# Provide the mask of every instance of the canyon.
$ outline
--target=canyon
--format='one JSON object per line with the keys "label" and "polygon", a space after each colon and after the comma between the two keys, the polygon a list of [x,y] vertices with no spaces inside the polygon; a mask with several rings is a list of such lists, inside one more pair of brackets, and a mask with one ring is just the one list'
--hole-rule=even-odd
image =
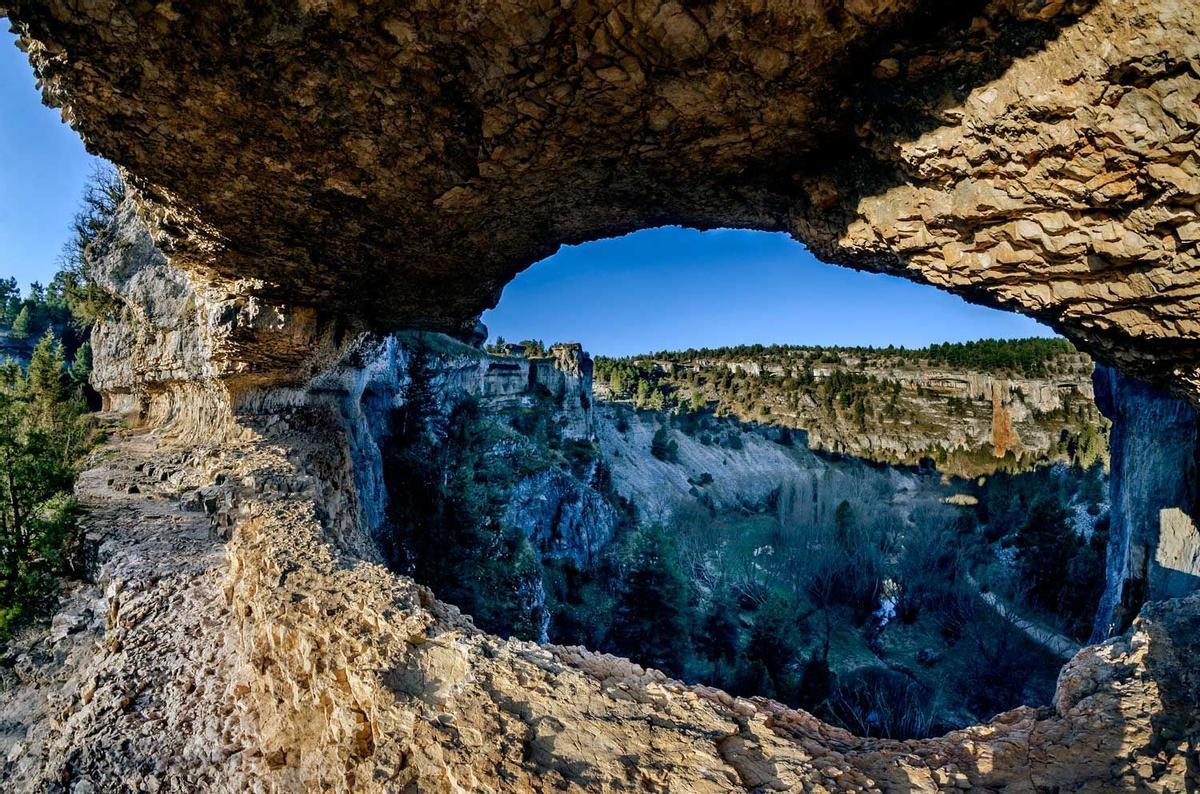
{"label": "canyon", "polygon": [[[79,479],[96,561],[94,581],[67,593],[49,637],[31,637],[6,666],[4,775],[16,790],[840,790],[1181,791],[1197,780],[1200,596],[1194,595],[1197,344],[1200,11],[1174,0],[985,1],[954,8],[911,0],[844,3],[544,3],[539,6],[272,1],[253,5],[2,0],[46,94],[90,146],[122,168],[133,195],[94,250],[97,272],[118,305],[94,333],[95,385],[107,408],[130,418]],[[738,698],[597,652],[490,636],[428,589],[388,568],[378,537],[386,488],[377,475],[395,431],[380,418],[406,398],[408,360],[392,332],[446,332],[474,351],[477,318],[515,273],[559,245],[665,222],[787,230],[830,262],[895,273],[1043,319],[1103,365],[1095,396],[1112,423],[1111,532],[1104,626],[1061,671],[1052,707],[1012,709],[983,724],[922,741],[861,738],[766,698]],[[461,363],[447,374],[490,399],[537,384],[566,404],[585,395],[582,351],[560,348],[550,361],[492,372],[488,357],[448,347]],[[596,409],[577,400],[567,433],[598,431]]]}

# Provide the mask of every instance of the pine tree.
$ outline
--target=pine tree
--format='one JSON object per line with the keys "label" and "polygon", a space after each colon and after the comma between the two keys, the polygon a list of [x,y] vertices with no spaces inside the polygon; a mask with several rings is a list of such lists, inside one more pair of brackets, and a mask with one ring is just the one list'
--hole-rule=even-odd
{"label": "pine tree", "polygon": [[851,532],[854,527],[854,514],[848,500],[842,500],[838,505],[835,512],[834,523],[836,532],[836,536],[840,544],[844,546],[850,542],[850,536]]}
{"label": "pine tree", "polygon": [[653,436],[651,443],[651,454],[657,459],[672,463],[678,462],[678,444],[675,440],[671,438],[668,429],[664,426],[660,426]]}
{"label": "pine tree", "polygon": [[70,368],[70,378],[78,385],[83,385],[87,383],[92,369],[92,353],[90,341],[84,341],[77,350]]}
{"label": "pine tree", "polygon": [[28,339],[32,333],[32,320],[30,311],[28,305],[22,305],[12,323],[11,330],[11,334],[14,339]]}
{"label": "pine tree", "polygon": [[1055,496],[1042,496],[1032,504],[1026,521],[1017,532],[1014,540],[1023,581],[1035,605],[1052,610],[1057,605],[1060,593],[1065,583],[1070,560],[1079,542],[1067,523],[1067,512]]}
{"label": "pine tree", "polygon": [[622,561],[623,583],[616,605],[612,639],[617,649],[643,663],[679,674],[686,660],[689,650],[688,610],[690,597],[689,586],[681,571],[675,547],[661,527],[651,526],[639,530],[631,539]]}
{"label": "pine tree", "polygon": [[27,382],[35,419],[42,427],[48,427],[53,424],[55,417],[67,402],[69,395],[66,376],[66,365],[63,350],[52,329],[47,329],[34,349],[27,370]]}
{"label": "pine tree", "polygon": [[738,652],[738,628],[736,617],[738,611],[736,602],[727,589],[723,587],[715,590],[695,641],[696,649],[711,662],[723,661],[728,664],[736,659]]}
{"label": "pine tree", "polygon": [[11,277],[4,279],[0,279],[0,325],[10,326],[15,317],[20,305],[19,289],[15,278]]}
{"label": "pine tree", "polygon": [[651,387],[649,381],[638,379],[634,400],[635,405],[639,407],[645,407],[649,401],[651,394]]}
{"label": "pine tree", "polygon": [[754,621],[744,652],[747,662],[761,664],[770,676],[775,696],[787,700],[794,693],[795,683],[789,669],[794,658],[797,641],[797,631],[794,619],[794,606],[777,595],[773,595],[767,602],[760,607]]}

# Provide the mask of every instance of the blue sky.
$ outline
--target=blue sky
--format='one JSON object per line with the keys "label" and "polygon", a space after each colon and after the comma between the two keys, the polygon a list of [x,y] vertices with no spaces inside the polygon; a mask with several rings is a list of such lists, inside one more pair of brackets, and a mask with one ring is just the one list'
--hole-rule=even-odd
{"label": "blue sky", "polygon": [[770,343],[921,346],[942,341],[1053,335],[1053,331],[1026,317],[970,304],[954,295],[896,277],[859,272],[822,263],[788,235],[734,230],[695,231],[672,226],[564,248],[523,272],[508,285],[497,307],[483,316],[493,339],[503,335],[507,340],[580,341],[593,353],[623,355],[658,350],[761,342]]}
{"label": "blue sky", "polygon": [[[582,341],[590,351],[617,356],[660,349],[747,343],[866,344],[920,346],[931,342],[1050,334],[1049,330],[1027,318],[970,305],[954,296],[892,277],[868,274],[822,264],[786,235],[730,230],[702,232],[668,227],[561,249],[557,254],[532,266],[507,287],[499,306],[484,317],[494,337]],[[29,65],[0,18],[0,250],[0,276],[15,275],[24,288],[33,280],[50,280],[84,184],[98,160],[87,154],[78,136],[60,120],[58,111],[42,106]]]}
{"label": "blue sky", "polygon": [[42,106],[32,71],[24,55],[12,44],[16,37],[9,33],[7,21],[0,17],[0,277],[16,276],[24,289],[33,280],[48,281],[56,269],[58,255],[68,235],[71,220],[77,208],[82,188],[97,160],[87,154],[80,139],[60,118],[58,110]]}

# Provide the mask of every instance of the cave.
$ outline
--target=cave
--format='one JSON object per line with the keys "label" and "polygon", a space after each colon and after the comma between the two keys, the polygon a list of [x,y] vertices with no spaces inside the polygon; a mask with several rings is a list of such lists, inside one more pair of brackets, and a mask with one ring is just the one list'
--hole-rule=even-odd
{"label": "cave", "polygon": [[[105,558],[106,648],[78,656],[88,678],[13,768],[17,787],[122,786],[134,773],[173,790],[934,790],[1183,791],[1197,780],[1199,602],[1183,570],[1158,574],[1159,526],[1186,534],[1195,493],[1200,165],[1193,148],[1200,123],[1200,12],[1170,0],[1059,0],[655,3],[415,4],[288,0],[249,4],[2,1],[45,93],[91,149],[120,167],[130,194],[96,252],[122,310],[98,330],[96,389],[143,428],[83,477]],[[918,742],[862,738],[766,698],[739,698],[601,653],[490,637],[427,589],[386,569],[372,534],[386,432],[372,409],[404,388],[402,333],[442,332],[454,344],[478,343],[477,319],[515,274],[560,246],[665,223],[786,231],[830,263],[897,274],[1041,320],[1113,370],[1103,382],[1114,429],[1114,499],[1130,522],[1111,626],[1063,667],[1052,707],[1013,709],[986,723]],[[152,498],[159,482],[187,490],[190,509],[177,517]],[[1181,513],[1165,522],[1149,500],[1169,490]]]}

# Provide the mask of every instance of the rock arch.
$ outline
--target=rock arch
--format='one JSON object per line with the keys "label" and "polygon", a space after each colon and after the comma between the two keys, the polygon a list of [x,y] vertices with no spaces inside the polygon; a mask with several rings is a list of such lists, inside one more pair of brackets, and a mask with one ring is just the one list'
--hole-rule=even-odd
{"label": "rock arch", "polygon": [[[577,649],[543,649],[484,636],[426,592],[369,564],[370,548],[356,532],[351,456],[336,424],[319,446],[290,419],[269,427],[260,416],[346,398],[383,353],[355,332],[411,327],[466,333],[511,276],[558,245],[665,222],[788,230],[829,261],[897,273],[1043,319],[1110,363],[1199,401],[1200,165],[1200,8],[1171,0],[997,0],[957,4],[913,0],[509,3],[310,0],[234,3],[2,0],[52,102],[92,148],[122,166],[138,196],[137,212],[198,297],[195,371],[136,369],[122,388],[143,393],[151,416],[182,431],[232,424],[222,461],[240,457],[255,466],[211,496],[220,527],[238,526],[228,547],[227,611],[216,617],[232,650],[225,688],[205,689],[250,751],[212,760],[208,778],[225,786],[455,789],[556,787],[602,790],[1049,788],[1177,790],[1195,776],[1197,599],[1148,607],[1134,633],[1083,652],[1064,669],[1054,711],[1016,710],[988,724],[924,743],[860,740],[766,701],[740,701]],[[106,746],[90,722],[61,740],[67,747]],[[88,757],[101,779],[122,780],[115,761]]]}
{"label": "rock arch", "polygon": [[1197,216],[1197,11],[1191,4],[1154,0],[998,0],[958,4],[889,0],[847,2],[667,2],[417,3],[406,7],[342,0],[146,5],[6,1],[47,94],[93,149],[125,168],[142,195],[143,213],[176,266],[227,279],[254,279],[253,290],[278,302],[310,306],[378,328],[410,326],[464,331],[513,274],[561,244],[666,222],[790,231],[829,261],[895,272],[1043,319],[1100,355],[1152,380],[1192,384],[1197,340]]}

